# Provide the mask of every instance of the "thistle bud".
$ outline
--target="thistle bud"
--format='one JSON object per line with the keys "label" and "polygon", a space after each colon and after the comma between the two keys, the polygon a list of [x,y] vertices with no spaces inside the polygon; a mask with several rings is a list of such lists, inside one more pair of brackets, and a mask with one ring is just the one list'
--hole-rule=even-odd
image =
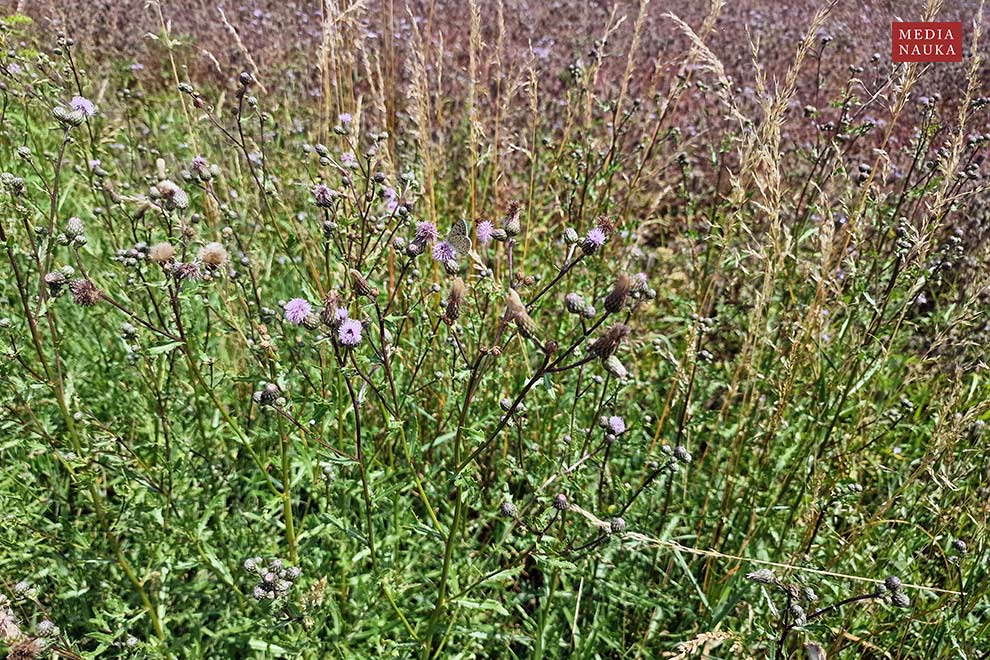
{"label": "thistle bud", "polygon": [[570,313],[579,315],[583,314],[587,306],[583,298],[578,293],[567,293],[565,297],[565,309]]}
{"label": "thistle bud", "polygon": [[506,500],[501,503],[500,508],[500,512],[502,516],[513,518],[517,516],[518,512],[516,507],[510,500]]}
{"label": "thistle bud", "polygon": [[371,286],[367,279],[356,269],[350,269],[349,272],[352,288],[357,295],[372,298],[376,298],[379,292],[377,288]]}
{"label": "thistle bud", "polygon": [[558,493],[554,498],[552,505],[554,509],[560,511],[564,511],[568,509],[569,503],[567,497],[562,493]]}
{"label": "thistle bud", "polygon": [[624,307],[630,292],[631,286],[631,280],[625,273],[621,273],[617,279],[611,291],[605,299],[604,306],[607,312],[614,314],[620,312]]}

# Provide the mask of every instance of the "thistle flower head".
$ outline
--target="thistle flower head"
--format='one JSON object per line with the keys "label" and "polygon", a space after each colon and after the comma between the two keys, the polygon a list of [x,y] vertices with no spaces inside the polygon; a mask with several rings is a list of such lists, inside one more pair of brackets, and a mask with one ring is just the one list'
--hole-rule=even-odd
{"label": "thistle flower head", "polygon": [[446,241],[442,241],[436,244],[435,244],[432,250],[432,256],[435,261],[442,263],[446,263],[455,260],[456,256],[456,252],[452,245]]}
{"label": "thistle flower head", "polygon": [[507,319],[513,321],[522,335],[531,338],[535,338],[537,331],[536,323],[528,313],[524,304],[515,289],[509,289],[506,300],[507,306]]}
{"label": "thistle flower head", "polygon": [[567,497],[562,493],[558,493],[554,498],[552,504],[553,508],[559,511],[563,511],[568,509],[569,505]]}
{"label": "thistle flower head", "polygon": [[90,117],[96,115],[96,107],[91,101],[82,96],[76,95],[70,100],[69,105],[73,111],[80,112],[85,117]]}
{"label": "thistle flower head", "polygon": [[607,234],[599,227],[595,227],[590,230],[581,244],[581,247],[584,254],[589,255],[593,254],[603,247],[607,240]]}
{"label": "thistle flower head", "polygon": [[428,244],[436,241],[439,237],[439,233],[436,225],[431,222],[425,221],[417,223],[415,233],[415,240],[424,244]]}
{"label": "thistle flower head", "polygon": [[615,435],[619,435],[625,432],[627,427],[623,418],[616,415],[608,417],[606,425],[608,430]]}
{"label": "thistle flower head", "polygon": [[284,309],[285,319],[292,324],[299,325],[303,324],[312,312],[312,307],[305,299],[299,298],[295,298],[290,300],[285,304]]}
{"label": "thistle flower head", "polygon": [[489,243],[492,239],[495,228],[492,222],[488,220],[483,220],[476,226],[476,235],[479,242],[483,245]]}
{"label": "thistle flower head", "polygon": [[338,329],[338,340],[343,345],[351,347],[358,345],[361,341],[362,325],[359,321],[352,319],[346,319],[340,325]]}
{"label": "thistle flower head", "polygon": [[512,502],[508,500],[504,500],[500,506],[500,514],[506,517],[515,518],[518,513],[516,506]]}
{"label": "thistle flower head", "polygon": [[379,292],[377,288],[373,287],[363,275],[356,269],[351,268],[349,272],[352,288],[357,295],[372,298],[377,297]]}

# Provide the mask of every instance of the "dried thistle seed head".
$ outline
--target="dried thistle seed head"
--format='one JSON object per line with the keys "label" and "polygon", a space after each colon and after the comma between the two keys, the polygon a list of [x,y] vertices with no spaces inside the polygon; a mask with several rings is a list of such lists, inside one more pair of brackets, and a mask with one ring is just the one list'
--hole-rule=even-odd
{"label": "dried thistle seed head", "polygon": [[777,578],[770,569],[762,568],[747,574],[746,579],[762,584],[766,584],[768,585],[777,583]]}
{"label": "dried thistle seed head", "polygon": [[589,349],[589,353],[604,360],[611,356],[615,353],[621,342],[630,332],[630,328],[622,323],[615,323],[606,332],[593,343]]}
{"label": "dried thistle seed head", "polygon": [[562,493],[558,493],[554,498],[552,504],[553,508],[559,511],[564,511],[568,509],[569,503],[567,497]]}
{"label": "dried thistle seed head", "polygon": [[228,254],[223,245],[218,242],[210,242],[199,249],[197,256],[200,262],[211,269],[219,268],[225,265],[228,260]]}
{"label": "dried thistle seed head", "polygon": [[611,235],[616,230],[616,224],[614,219],[604,215],[598,217],[596,220],[596,227],[600,229],[607,236]]}
{"label": "dried thistle seed head", "polygon": [[378,289],[372,286],[364,276],[357,270],[352,268],[349,272],[352,288],[357,295],[372,298],[378,297]]}
{"label": "dried thistle seed head", "polygon": [[624,307],[628,298],[631,288],[631,280],[627,274],[623,273],[618,276],[611,291],[605,299],[604,306],[607,312],[614,314],[620,312]]}
{"label": "dried thistle seed head", "polygon": [[534,320],[531,318],[517,292],[513,289],[509,289],[507,296],[507,318],[515,323],[520,333],[524,336],[530,338],[535,338],[537,331],[537,327]]}
{"label": "dried thistle seed head", "polygon": [[521,206],[518,201],[511,202],[503,219],[501,227],[508,237],[513,237],[519,234],[521,230]]}
{"label": "dried thistle seed head", "polygon": [[172,261],[177,253],[175,249],[169,242],[163,242],[152,245],[149,249],[148,255],[150,260],[156,263],[163,264]]}
{"label": "dried thistle seed head", "polygon": [[516,506],[509,500],[506,500],[501,503],[500,508],[500,514],[506,517],[515,518],[518,513]]}
{"label": "dried thistle seed head", "polygon": [[102,294],[96,286],[88,279],[82,278],[71,281],[70,288],[72,293],[74,302],[82,306],[92,306],[101,299]]}
{"label": "dried thistle seed head", "polygon": [[459,277],[455,277],[452,281],[445,312],[445,320],[449,325],[459,318],[464,298],[466,294],[466,287],[463,279]]}

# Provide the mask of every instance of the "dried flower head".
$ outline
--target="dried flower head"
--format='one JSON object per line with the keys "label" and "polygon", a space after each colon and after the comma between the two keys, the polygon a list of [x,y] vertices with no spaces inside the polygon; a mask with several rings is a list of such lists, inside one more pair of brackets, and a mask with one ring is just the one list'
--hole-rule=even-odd
{"label": "dried flower head", "polygon": [[171,261],[175,258],[176,252],[175,248],[168,242],[162,242],[152,245],[149,249],[148,255],[150,260],[156,263],[163,264]]}
{"label": "dried flower head", "polygon": [[228,254],[223,245],[217,242],[210,242],[199,249],[197,256],[199,261],[211,269],[219,268],[225,265],[228,260]]}
{"label": "dried flower head", "polygon": [[589,349],[591,354],[602,359],[606,359],[614,354],[622,341],[630,332],[630,328],[624,324],[616,323],[611,326],[604,334],[595,341]]}
{"label": "dried flower head", "polygon": [[506,315],[507,319],[515,323],[521,334],[526,337],[535,338],[537,331],[536,322],[531,318],[517,292],[513,289],[509,289],[507,296],[507,311]]}
{"label": "dried flower head", "polygon": [[189,198],[187,194],[173,182],[164,178],[156,186],[151,189],[151,197],[158,200],[161,207],[169,211],[179,209],[179,210],[187,208],[189,204]]}
{"label": "dried flower head", "polygon": [[462,278],[458,277],[454,277],[452,281],[447,301],[444,318],[448,324],[452,323],[459,318],[462,304],[466,294],[466,287]]}
{"label": "dried flower head", "polygon": [[377,288],[373,287],[363,275],[357,269],[350,269],[349,272],[352,288],[357,295],[372,298],[376,298],[379,292]]}
{"label": "dried flower head", "polygon": [[620,312],[625,305],[629,295],[631,287],[631,281],[628,275],[623,273],[618,276],[611,291],[605,299],[604,306],[607,312],[614,314]]}
{"label": "dried flower head", "polygon": [[71,281],[70,288],[72,293],[74,302],[82,306],[92,306],[101,299],[102,295],[101,291],[88,279],[82,278]]}
{"label": "dried flower head", "polygon": [[502,229],[508,237],[513,237],[519,234],[521,230],[521,206],[519,202],[515,201],[510,203],[505,216],[502,222]]}
{"label": "dried flower head", "polygon": [[325,208],[332,208],[333,202],[337,195],[337,193],[324,184],[321,183],[314,186],[311,191],[314,201],[318,207]]}

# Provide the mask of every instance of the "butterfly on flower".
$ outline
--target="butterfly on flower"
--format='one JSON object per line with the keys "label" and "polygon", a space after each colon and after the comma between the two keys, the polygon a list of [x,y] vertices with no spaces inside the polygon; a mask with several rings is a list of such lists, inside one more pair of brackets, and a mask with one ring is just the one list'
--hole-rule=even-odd
{"label": "butterfly on flower", "polygon": [[466,220],[460,219],[453,223],[444,240],[434,245],[432,252],[433,258],[442,264],[447,272],[451,274],[457,274],[460,270],[459,258],[464,255],[469,255],[473,244],[468,236],[468,228]]}

